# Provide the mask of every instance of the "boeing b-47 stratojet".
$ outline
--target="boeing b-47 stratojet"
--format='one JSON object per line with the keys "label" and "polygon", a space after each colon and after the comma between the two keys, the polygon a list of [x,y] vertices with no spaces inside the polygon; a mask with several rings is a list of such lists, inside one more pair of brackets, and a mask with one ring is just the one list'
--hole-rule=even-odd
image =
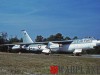
{"label": "boeing b-47 stratojet", "polygon": [[[88,50],[93,49],[97,46],[100,46],[100,40],[97,40],[92,38],[88,38],[73,40],[62,41],[58,41],[44,42],[33,42],[32,40],[25,30],[22,31],[24,35],[23,39],[23,43],[26,43],[30,45],[22,47],[27,50],[38,51],[42,51],[40,52],[46,53],[57,52],[55,53],[60,52],[73,52],[73,54],[77,54],[82,52],[84,50]],[[37,44],[38,43],[40,44]]]}
{"label": "boeing b-47 stratojet", "polygon": [[60,41],[56,41],[42,42],[33,42],[29,35],[28,34],[25,30],[22,30],[23,36],[23,43],[17,44],[12,47],[12,50],[20,49],[24,49],[28,51],[39,51],[46,54],[50,54],[50,53],[54,52],[58,53],[56,52],[73,52],[73,54],[76,54],[74,55],[81,53],[83,52],[81,51],[93,49],[98,46],[100,46],[100,40],[98,40],[91,38],[87,38],[74,40]]}

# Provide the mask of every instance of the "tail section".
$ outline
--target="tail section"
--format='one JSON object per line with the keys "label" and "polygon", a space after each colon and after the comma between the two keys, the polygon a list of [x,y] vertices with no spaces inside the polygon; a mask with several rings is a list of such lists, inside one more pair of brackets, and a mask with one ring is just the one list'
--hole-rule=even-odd
{"label": "tail section", "polygon": [[22,30],[23,36],[23,43],[33,43],[32,39],[30,37],[26,31],[24,30]]}

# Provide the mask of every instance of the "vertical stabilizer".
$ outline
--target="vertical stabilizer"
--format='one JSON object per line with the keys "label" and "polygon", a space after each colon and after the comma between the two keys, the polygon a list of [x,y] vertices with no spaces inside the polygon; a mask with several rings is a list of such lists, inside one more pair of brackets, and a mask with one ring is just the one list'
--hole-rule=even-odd
{"label": "vertical stabilizer", "polygon": [[33,43],[32,39],[30,37],[26,31],[24,30],[22,30],[23,36],[23,43]]}

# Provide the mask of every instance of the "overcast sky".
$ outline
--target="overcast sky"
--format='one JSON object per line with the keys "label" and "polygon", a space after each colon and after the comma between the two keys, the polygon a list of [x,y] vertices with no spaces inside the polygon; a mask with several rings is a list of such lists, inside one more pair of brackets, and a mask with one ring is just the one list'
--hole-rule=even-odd
{"label": "overcast sky", "polygon": [[100,38],[100,0],[0,0],[0,32],[7,32],[9,36],[13,36],[17,35],[18,37],[22,37],[21,34],[21,30],[25,29],[30,35],[32,37],[33,41],[34,39],[37,35],[41,35],[45,37],[47,37],[52,34],[61,33],[65,36],[73,37],[76,36],[80,37],[80,38],[88,36],[92,36],[98,38]]}

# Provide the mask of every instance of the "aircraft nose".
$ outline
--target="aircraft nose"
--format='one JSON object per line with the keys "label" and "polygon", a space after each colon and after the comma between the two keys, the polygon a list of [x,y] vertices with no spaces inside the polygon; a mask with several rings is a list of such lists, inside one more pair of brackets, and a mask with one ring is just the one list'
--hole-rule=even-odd
{"label": "aircraft nose", "polygon": [[96,44],[98,46],[100,46],[100,40],[98,40]]}

